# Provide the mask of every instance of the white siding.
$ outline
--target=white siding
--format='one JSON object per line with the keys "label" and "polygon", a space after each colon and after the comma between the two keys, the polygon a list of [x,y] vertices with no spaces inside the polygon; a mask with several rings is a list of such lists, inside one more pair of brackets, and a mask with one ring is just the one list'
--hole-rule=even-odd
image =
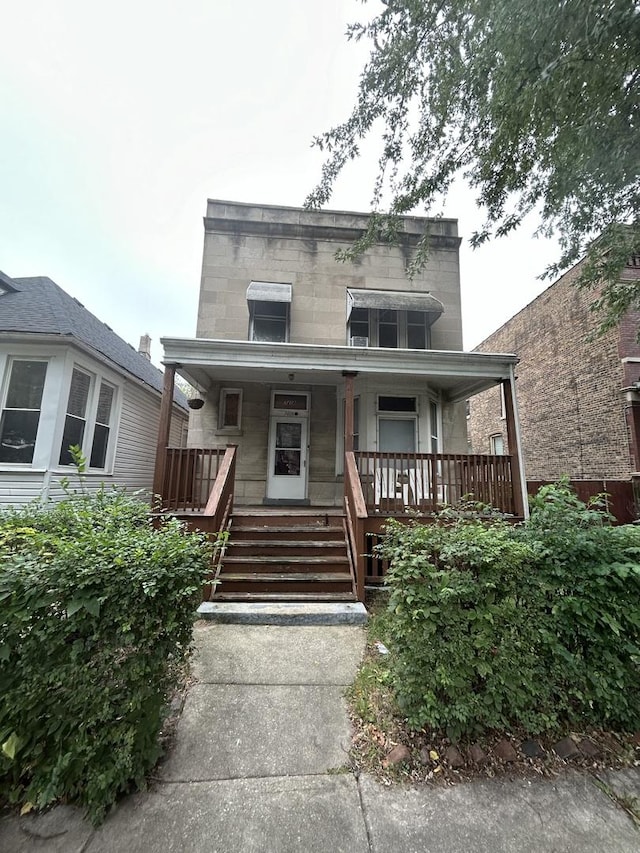
{"label": "white siding", "polygon": [[[118,441],[113,474],[111,482],[125,485],[131,490],[143,489],[151,493],[154,471],[160,409],[160,399],[127,382],[124,389],[118,436]],[[171,444],[180,446],[182,433],[181,423],[187,420],[187,415],[177,415],[174,409],[172,415]]]}
{"label": "white siding", "polygon": [[[84,476],[84,488],[88,491],[96,491],[102,484],[124,486],[131,492],[141,490],[149,497],[152,491],[160,408],[160,397],[129,381],[120,379],[121,401],[119,405],[119,421],[114,427],[113,439],[117,441],[112,472],[91,472]],[[73,469],[57,468],[53,471],[7,470],[0,471],[0,505],[19,505],[44,496],[54,500],[60,500],[66,496],[60,481],[67,478],[71,489],[79,489],[78,478]],[[172,415],[170,445],[177,446],[184,444],[188,414],[174,408]],[[50,482],[48,489],[44,489],[47,478]]]}
{"label": "white siding", "polygon": [[7,470],[0,471],[0,506],[17,505],[27,503],[41,496],[45,475],[43,471],[32,471],[23,469],[11,471]]}

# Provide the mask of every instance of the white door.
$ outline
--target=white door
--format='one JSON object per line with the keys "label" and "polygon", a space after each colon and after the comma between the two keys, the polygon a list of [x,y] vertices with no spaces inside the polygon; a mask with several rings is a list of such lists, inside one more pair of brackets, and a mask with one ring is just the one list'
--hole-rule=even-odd
{"label": "white door", "polygon": [[306,499],[307,479],[308,418],[300,416],[286,416],[272,415],[270,419],[269,442],[269,467],[267,481],[267,499],[302,500]]}

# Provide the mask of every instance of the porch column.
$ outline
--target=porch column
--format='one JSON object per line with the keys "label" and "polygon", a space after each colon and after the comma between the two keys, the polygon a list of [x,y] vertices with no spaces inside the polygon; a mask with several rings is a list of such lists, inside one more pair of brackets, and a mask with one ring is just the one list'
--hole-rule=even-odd
{"label": "porch column", "polygon": [[164,379],[159,422],[154,474],[153,489],[154,495],[161,495],[164,483],[164,472],[166,457],[166,452],[169,442],[171,423],[171,414],[173,402],[176,364],[165,365],[164,374]]}
{"label": "porch column", "polygon": [[345,452],[353,451],[354,447],[354,379],[357,375],[357,372],[343,371],[342,374],[345,380],[345,399],[344,448]]}
{"label": "porch column", "polygon": [[529,514],[528,507],[528,498],[524,470],[517,405],[513,368],[510,368],[510,378],[503,380],[508,447],[511,460],[512,483],[514,498],[514,507],[516,515],[527,518]]}
{"label": "porch column", "polygon": [[640,403],[635,392],[628,392],[625,411],[629,435],[629,448],[631,460],[632,471],[636,472],[640,471]]}

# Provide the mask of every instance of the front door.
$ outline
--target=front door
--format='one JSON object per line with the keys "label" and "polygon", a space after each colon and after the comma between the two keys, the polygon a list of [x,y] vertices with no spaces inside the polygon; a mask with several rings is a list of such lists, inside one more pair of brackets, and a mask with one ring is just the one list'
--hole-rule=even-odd
{"label": "front door", "polygon": [[304,500],[307,495],[308,400],[308,394],[287,394],[283,392],[275,392],[273,398],[270,421],[267,487],[267,498],[274,500]]}

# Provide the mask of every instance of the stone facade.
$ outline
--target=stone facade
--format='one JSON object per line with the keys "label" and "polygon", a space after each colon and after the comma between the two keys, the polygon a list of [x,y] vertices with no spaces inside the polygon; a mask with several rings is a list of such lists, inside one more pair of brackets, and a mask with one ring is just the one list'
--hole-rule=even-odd
{"label": "stone facade", "polygon": [[[335,251],[348,248],[367,225],[367,215],[328,211],[310,212],[300,209],[209,200],[207,209],[197,329],[198,339],[248,341],[250,322],[247,288],[252,281],[291,284],[289,343],[328,346],[347,346],[347,288],[430,294],[440,301],[445,309],[431,327],[430,349],[462,350],[462,338],[457,221],[405,217],[399,245],[376,244],[355,263],[338,263]],[[268,383],[212,377],[202,409],[190,415],[189,445],[214,447],[229,442],[238,444],[236,499],[238,503],[260,503],[265,496],[271,393],[282,389],[283,381]],[[344,386],[318,383],[286,386],[310,393],[308,468],[308,496],[311,504],[342,504],[342,451]],[[355,394],[359,398],[361,449],[376,450],[376,393],[407,394],[418,398],[417,450],[431,450],[430,400],[438,402],[439,422],[436,429],[444,450],[465,453],[467,445],[464,404],[447,405],[440,391],[421,381],[390,377],[388,388],[375,388],[362,376],[355,381]],[[221,389],[231,386],[242,391],[242,424],[238,430],[220,430],[219,404]],[[416,245],[426,228],[431,236],[431,252],[423,272],[413,280],[407,279],[406,268]]]}
{"label": "stone facade", "polygon": [[[591,341],[587,335],[597,324],[597,316],[589,310],[594,294],[575,287],[581,268],[579,263],[478,346],[477,352],[511,352],[520,356],[516,383],[526,475],[528,480],[554,480],[565,474],[576,480],[603,479],[626,479],[639,468],[630,445],[626,410],[638,392],[622,392],[640,379],[640,347],[637,342],[640,313],[630,313],[620,326]],[[505,451],[509,453],[500,387],[472,398],[468,423],[472,452],[491,453],[492,436],[502,436]],[[622,277],[636,279],[638,270],[628,268]]]}

